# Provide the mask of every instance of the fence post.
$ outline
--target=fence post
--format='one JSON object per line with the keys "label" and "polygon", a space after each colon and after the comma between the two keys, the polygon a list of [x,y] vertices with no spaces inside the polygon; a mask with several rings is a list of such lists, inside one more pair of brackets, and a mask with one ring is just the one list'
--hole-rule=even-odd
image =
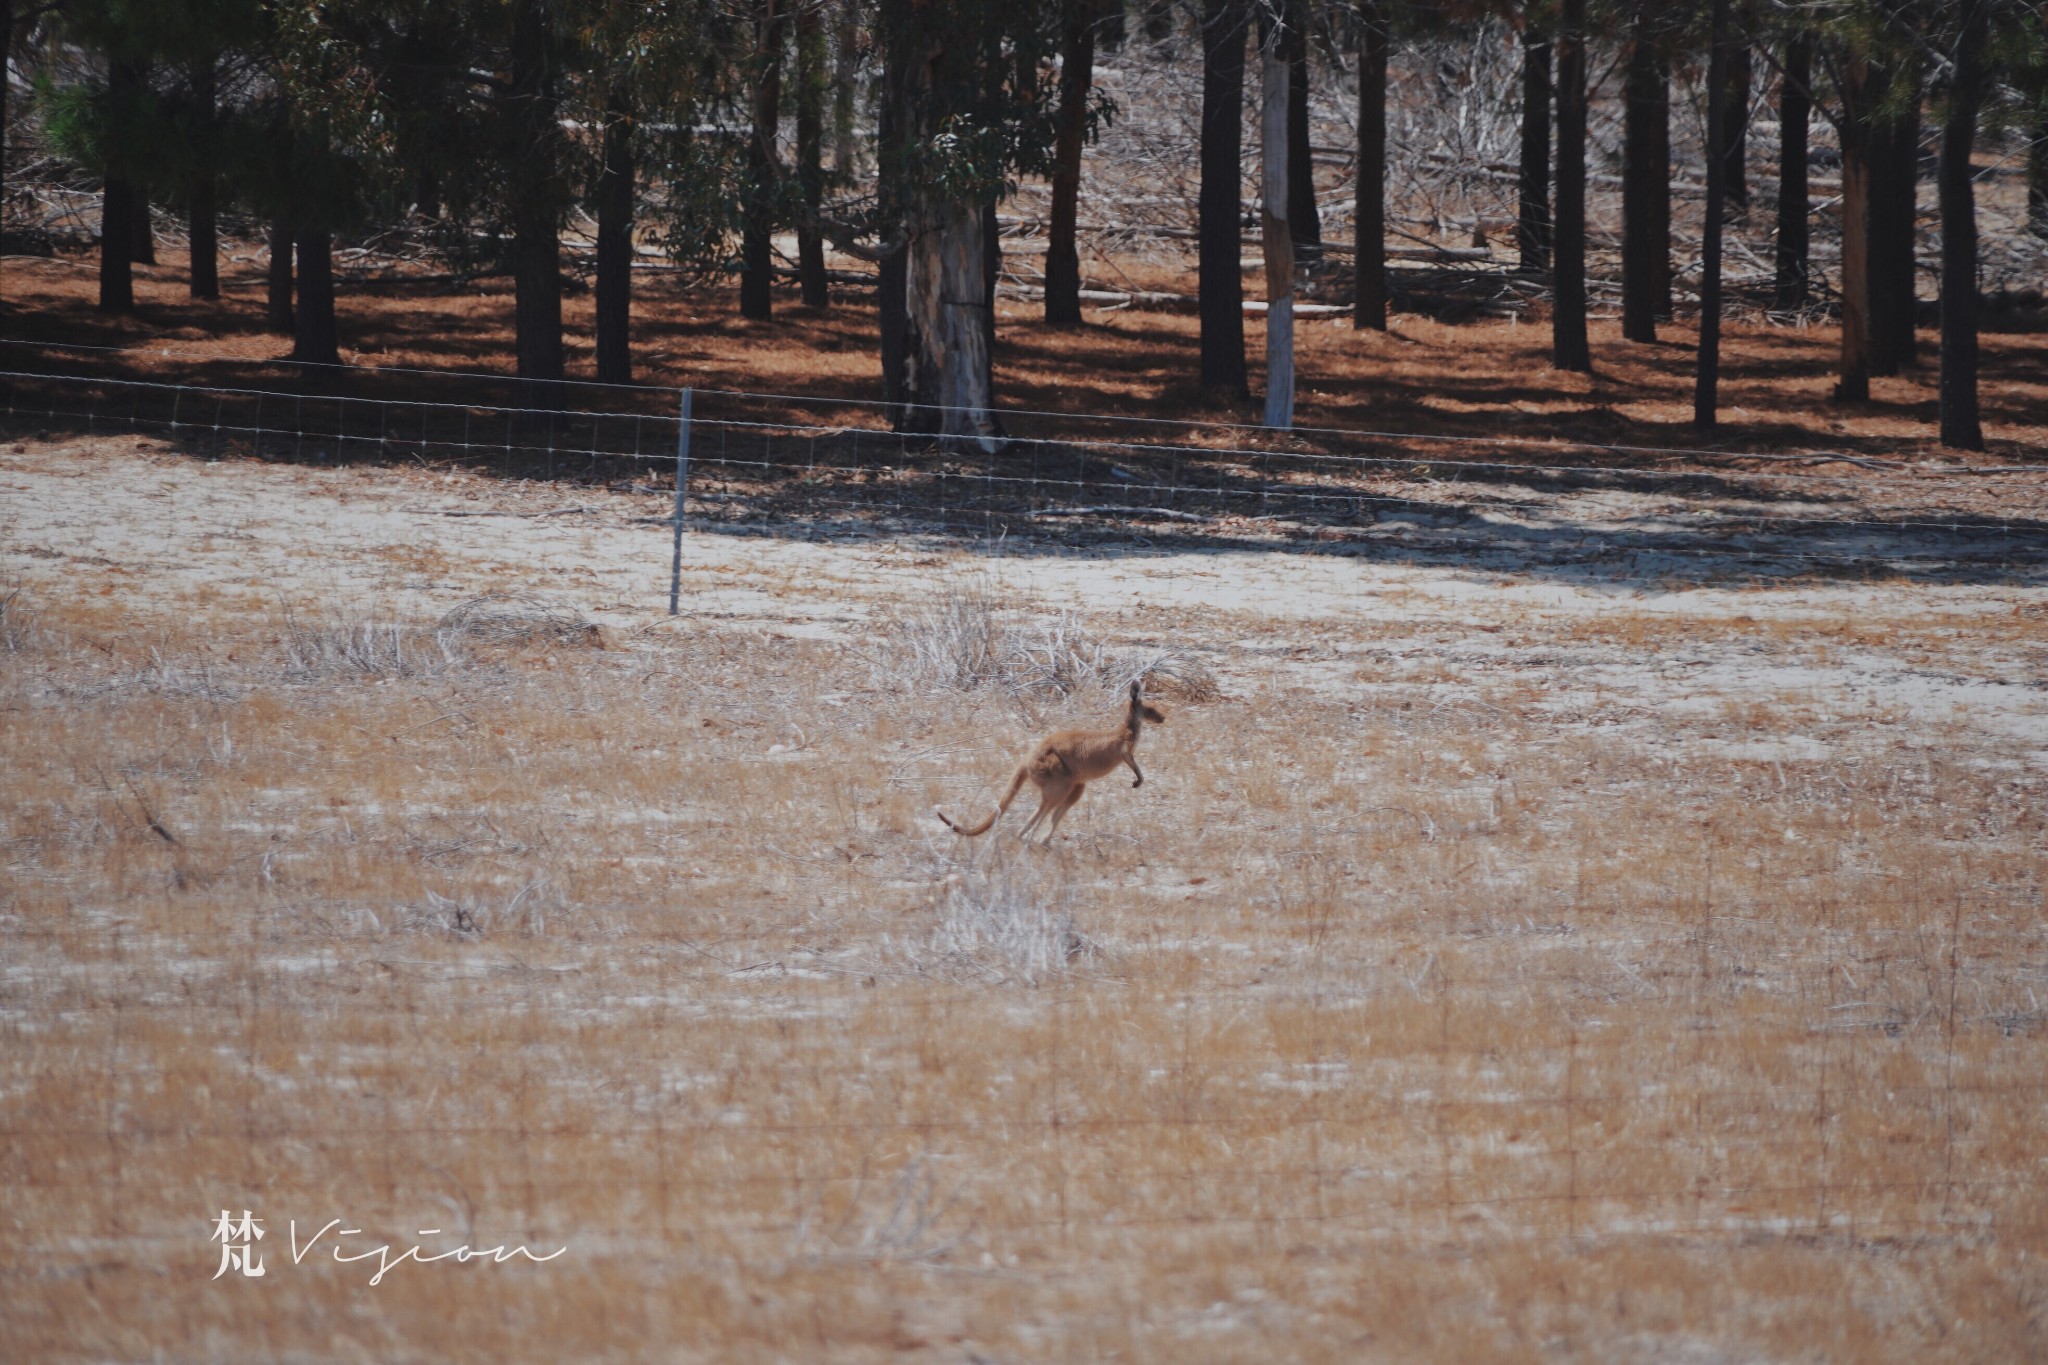
{"label": "fence post", "polygon": [[679,615],[680,574],[691,422],[692,390],[684,387],[680,392],[679,434],[678,438],[674,513],[672,567],[669,601],[669,616]]}

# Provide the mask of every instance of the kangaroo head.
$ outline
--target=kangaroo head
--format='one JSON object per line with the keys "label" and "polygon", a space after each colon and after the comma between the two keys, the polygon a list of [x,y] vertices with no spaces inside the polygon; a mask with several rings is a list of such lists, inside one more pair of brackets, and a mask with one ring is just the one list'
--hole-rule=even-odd
{"label": "kangaroo head", "polygon": [[1167,719],[1167,714],[1155,706],[1143,700],[1140,681],[1133,680],[1130,685],[1130,724],[1134,730],[1141,720],[1154,724],[1164,724]]}

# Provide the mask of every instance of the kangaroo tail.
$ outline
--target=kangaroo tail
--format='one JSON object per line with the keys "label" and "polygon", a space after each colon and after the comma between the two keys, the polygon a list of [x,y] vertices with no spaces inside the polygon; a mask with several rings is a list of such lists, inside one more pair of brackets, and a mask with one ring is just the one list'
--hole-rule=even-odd
{"label": "kangaroo tail", "polygon": [[980,823],[969,827],[957,823],[942,811],[934,810],[938,818],[957,834],[967,837],[973,837],[985,833],[1006,812],[1028,776],[1026,767],[1020,766],[1014,775],[1008,789],[1000,800],[995,810]]}

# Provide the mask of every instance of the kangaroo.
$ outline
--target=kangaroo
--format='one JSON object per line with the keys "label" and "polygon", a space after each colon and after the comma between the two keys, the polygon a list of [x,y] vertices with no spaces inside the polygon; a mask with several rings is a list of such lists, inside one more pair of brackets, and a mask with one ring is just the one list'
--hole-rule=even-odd
{"label": "kangaroo", "polygon": [[1079,801],[1088,782],[1108,776],[1121,765],[1128,765],[1134,774],[1133,788],[1143,785],[1144,777],[1135,760],[1135,749],[1145,723],[1164,724],[1166,714],[1142,698],[1139,682],[1130,684],[1128,710],[1121,725],[1106,730],[1070,730],[1057,732],[1042,740],[1015,773],[995,811],[975,826],[963,826],[936,809],[937,817],[960,836],[973,837],[986,832],[1005,813],[1027,779],[1035,783],[1041,798],[1039,808],[1018,836],[1028,842],[1033,830],[1050,815],[1050,822],[1041,842],[1049,844],[1066,812]]}

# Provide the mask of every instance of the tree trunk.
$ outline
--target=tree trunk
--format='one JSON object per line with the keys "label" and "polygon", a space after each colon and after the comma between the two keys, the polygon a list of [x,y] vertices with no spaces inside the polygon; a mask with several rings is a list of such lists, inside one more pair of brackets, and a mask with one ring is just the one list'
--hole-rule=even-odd
{"label": "tree trunk", "polygon": [[9,83],[6,77],[6,66],[11,59],[14,30],[14,0],[0,0],[0,185],[5,185],[6,179],[9,121]]}
{"label": "tree trunk", "polygon": [[1775,257],[1775,307],[1782,310],[1804,309],[1809,299],[1809,125],[1811,113],[1810,76],[1813,40],[1810,30],[1801,27],[1787,41],[1782,60],[1779,105],[1781,135]]}
{"label": "tree trunk", "polygon": [[1358,144],[1355,192],[1355,284],[1353,324],[1355,328],[1386,331],[1388,304],[1385,246],[1386,120],[1387,69],[1390,44],[1387,17],[1377,0],[1362,0],[1359,13]]}
{"label": "tree trunk", "polygon": [[1200,153],[1198,303],[1200,318],[1200,380],[1203,391],[1240,399],[1248,395],[1241,265],[1242,98],[1251,10],[1245,0],[1203,0],[1204,77]]}
{"label": "tree trunk", "polygon": [[1310,130],[1309,32],[1310,12],[1306,0],[1285,0],[1282,39],[1289,68],[1287,119],[1288,155],[1288,220],[1296,257],[1303,264],[1320,260],[1322,242],[1314,182]]}
{"label": "tree trunk", "polygon": [[2035,118],[2031,131],[2026,164],[2026,190],[2029,228],[2035,236],[2048,238],[2048,110]]}
{"label": "tree trunk", "polygon": [[430,221],[438,221],[442,212],[441,183],[438,169],[430,163],[421,165],[417,170],[414,196],[416,213]]}
{"label": "tree trunk", "polygon": [[[541,405],[552,400],[565,371],[562,329],[559,214],[566,197],[561,185],[559,103],[546,0],[515,0],[511,17],[511,76],[508,100],[513,146],[511,219],[514,232],[515,346],[518,376],[527,381],[525,401]],[[312,283],[305,275],[302,235],[300,294],[301,333],[311,304]]]}
{"label": "tree trunk", "polygon": [[833,66],[832,128],[834,149],[833,170],[842,183],[849,183],[858,171],[856,137],[856,98],[859,87],[861,0],[840,0],[835,16]]}
{"label": "tree trunk", "polygon": [[1708,88],[1709,93],[1706,203],[1702,250],[1702,276],[1693,424],[1700,431],[1712,430],[1717,424],[1721,304],[1722,232],[1728,160],[1724,143],[1729,128],[1724,109],[1730,91],[1726,71],[1732,53],[1728,32],[1728,0],[1714,0],[1711,24]]}
{"label": "tree trunk", "polygon": [[1665,305],[1664,287],[1668,274],[1668,249],[1660,237],[1660,225],[1668,231],[1669,166],[1668,149],[1668,73],[1649,26],[1647,4],[1639,4],[1630,33],[1626,74],[1623,185],[1622,298],[1623,334],[1629,340],[1648,343],[1656,340],[1656,318]]}
{"label": "tree trunk", "polygon": [[1752,88],[1752,57],[1746,38],[1732,34],[1728,37],[1723,79],[1723,101],[1721,105],[1720,140],[1726,207],[1738,218],[1746,213],[1749,203],[1747,171],[1747,136]]}
{"label": "tree trunk", "polygon": [[984,367],[983,388],[991,397],[993,392],[993,355],[996,339],[996,297],[1002,269],[998,198],[993,194],[982,204],[980,232],[982,247],[982,307],[980,315],[984,323],[983,362]]}
{"label": "tree trunk", "polygon": [[754,320],[768,320],[772,315],[772,188],[779,175],[775,144],[780,114],[780,85],[784,21],[783,0],[761,0],[755,21],[756,42],[751,112],[752,130],[746,149],[748,175],[747,200],[743,211],[740,296],[741,316]]}
{"label": "tree trunk", "polygon": [[1920,78],[1916,61],[1909,106],[1899,112],[1888,112],[1873,125],[1871,136],[1868,225],[1871,363],[1872,375],[1893,375],[1915,359],[1916,259]]}
{"label": "tree trunk", "polygon": [[133,236],[132,259],[136,264],[154,266],[158,264],[148,186],[145,181],[138,178],[131,181],[133,210],[132,228]]}
{"label": "tree trunk", "polygon": [[1045,321],[1052,326],[1078,326],[1083,321],[1079,299],[1080,280],[1076,234],[1078,197],[1096,31],[1100,10],[1099,0],[1064,0],[1059,105],[1051,183],[1049,239],[1045,265]]}
{"label": "tree trunk", "polygon": [[1261,109],[1262,231],[1267,297],[1265,426],[1283,431],[1292,429],[1295,380],[1293,342],[1293,240],[1289,221],[1289,94],[1291,63],[1285,49],[1283,33],[1270,33],[1261,50],[1262,102]]}
{"label": "tree trunk", "polygon": [[[908,312],[908,246],[900,245],[884,253],[878,263],[878,326],[884,399],[891,409],[892,423],[898,431],[918,430],[921,417],[912,358],[921,348],[912,330]],[[908,61],[895,44],[886,45],[882,54],[882,78],[876,108],[877,216],[885,246],[892,239],[902,241],[907,231],[907,215],[899,177],[905,145],[910,137]]]}
{"label": "tree trunk", "polygon": [[1983,449],[1978,397],[1977,280],[1977,235],[1971,165],[1975,128],[1986,81],[1984,55],[1991,0],[1961,0],[1965,8],[1955,52],[1938,172],[1938,193],[1942,234],[1941,355],[1939,394],[1940,441],[1946,447],[1970,450]]}
{"label": "tree trunk", "polygon": [[197,299],[217,299],[219,295],[216,211],[216,184],[213,168],[214,142],[212,131],[215,103],[215,64],[209,59],[200,68],[195,77],[195,97],[202,124],[202,169],[192,188],[188,208],[188,236],[190,244],[188,274],[190,296]]}
{"label": "tree trunk", "polygon": [[1833,396],[1837,402],[1863,402],[1869,399],[1870,357],[1869,250],[1870,105],[1875,93],[1875,82],[1866,57],[1850,57],[1842,81],[1839,131],[1842,159],[1839,377]]}
{"label": "tree trunk", "polygon": [[1518,223],[1519,273],[1541,276],[1550,269],[1552,230],[1550,195],[1550,140],[1552,89],[1551,35],[1532,22],[1522,33],[1523,64]]}
{"label": "tree trunk", "polygon": [[884,256],[878,263],[878,301],[880,349],[883,378],[884,401],[892,408],[892,423],[899,431],[917,430],[915,405],[920,401],[912,385],[911,357],[917,350],[908,315],[908,249],[904,247]]}
{"label": "tree trunk", "polygon": [[[134,187],[117,167],[104,176],[101,230],[98,307],[102,312],[133,312]],[[108,74],[109,103],[123,109],[135,98],[143,73],[131,63],[111,61]]]}
{"label": "tree trunk", "polygon": [[818,4],[805,2],[797,9],[795,34],[797,98],[796,105],[797,175],[807,212],[798,226],[798,260],[801,301],[808,307],[829,307],[830,293],[824,258],[824,245],[817,218],[823,199],[824,175],[822,162],[827,71],[825,33]]}
{"label": "tree trunk", "polygon": [[211,175],[203,175],[191,188],[188,210],[188,233],[190,245],[188,276],[189,296],[195,299],[217,299],[219,295],[218,262],[218,243],[215,181]]}
{"label": "tree trunk", "polygon": [[290,359],[314,364],[333,365],[340,364],[331,262],[331,235],[327,228],[301,224],[296,232],[298,295],[294,346]]}
{"label": "tree trunk", "polygon": [[1585,244],[1585,213],[1587,104],[1585,42],[1586,0],[1564,0],[1557,43],[1557,127],[1556,212],[1554,247],[1553,363],[1560,370],[1587,371],[1591,369],[1586,317]]}
{"label": "tree trunk", "polygon": [[607,383],[632,383],[630,334],[631,288],[635,210],[634,111],[622,89],[615,88],[608,97],[602,144],[602,162],[596,190],[597,223],[595,301],[595,356],[598,380]]}
{"label": "tree trunk", "polygon": [[133,231],[133,195],[130,183],[124,177],[107,176],[103,185],[98,307],[101,311],[126,313],[134,310],[132,263]]}
{"label": "tree trunk", "polygon": [[274,334],[294,335],[296,327],[293,299],[294,287],[292,254],[293,238],[289,217],[280,214],[272,219],[269,227],[266,314],[266,329]]}
{"label": "tree trunk", "polygon": [[982,205],[940,202],[926,206],[912,227],[908,249],[906,310],[918,350],[906,359],[917,373],[908,387],[936,409],[927,416],[941,435],[994,450],[997,433],[992,413],[987,346],[990,327],[984,300],[986,285]]}

